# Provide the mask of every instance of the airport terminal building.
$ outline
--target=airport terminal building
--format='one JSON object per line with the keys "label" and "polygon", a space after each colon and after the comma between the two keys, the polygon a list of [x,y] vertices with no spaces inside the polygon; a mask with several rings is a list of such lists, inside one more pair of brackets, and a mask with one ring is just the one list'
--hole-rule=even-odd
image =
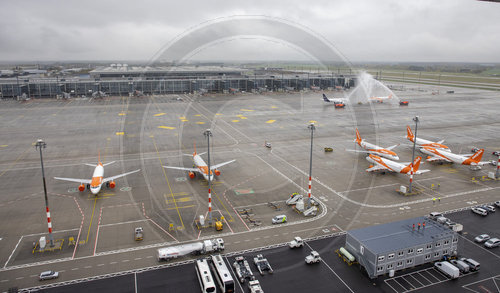
{"label": "airport terminal building", "polygon": [[366,270],[370,278],[375,278],[380,275],[412,267],[426,263],[437,261],[441,259],[446,255],[457,255],[458,236],[456,232],[447,227],[425,217],[419,217],[390,223],[353,230],[347,233],[345,248],[354,255],[359,262]]}

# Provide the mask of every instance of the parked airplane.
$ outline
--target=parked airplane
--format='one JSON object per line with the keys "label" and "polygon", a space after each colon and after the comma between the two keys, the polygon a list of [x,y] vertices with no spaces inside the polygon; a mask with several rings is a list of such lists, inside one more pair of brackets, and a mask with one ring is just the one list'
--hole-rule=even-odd
{"label": "parked airplane", "polygon": [[[379,157],[380,156],[370,154],[366,159],[371,163],[375,164],[366,169],[367,172],[384,171],[394,172],[411,175],[411,169],[412,163],[400,163]],[[413,169],[413,174],[422,174],[431,170],[419,170],[420,163],[421,161],[421,157],[416,157],[413,163],[414,168]]]}
{"label": "parked airplane", "polygon": [[[436,142],[434,142],[427,140],[419,138],[416,138],[415,144],[420,148],[426,147],[430,147],[439,149],[447,152],[451,152],[448,146],[441,144],[445,141],[443,140]],[[414,136],[410,127],[411,126],[407,126],[407,134],[406,138],[412,142],[414,142],[414,140],[415,136]]]}
{"label": "parked airplane", "polygon": [[[165,168],[181,170],[188,171],[189,176],[191,179],[195,178],[195,172],[199,173],[207,180],[209,180],[209,175],[211,182],[214,178],[214,173],[217,177],[222,173],[216,168],[219,168],[233,162],[237,160],[233,160],[214,165],[210,166],[210,176],[209,173],[208,167],[205,162],[201,157],[205,152],[197,154],[196,147],[192,155],[195,167],[195,168],[174,167],[172,166],[162,166]],[[187,156],[192,156],[188,154],[184,154]]]}
{"label": "parked airplane", "polygon": [[85,165],[95,167],[92,177],[92,179],[84,179],[70,178],[54,177],[54,179],[67,181],[80,183],[78,188],[80,192],[85,190],[85,183],[88,190],[89,188],[92,194],[97,195],[101,189],[103,184],[106,184],[106,187],[113,188],[117,185],[114,180],[140,171],[140,169],[125,173],[105,178],[103,178],[104,172],[104,167],[111,164],[115,162],[115,161],[104,164],[100,161],[100,155],[99,157],[97,165],[93,164],[89,164],[85,163]]}
{"label": "parked airplane", "polygon": [[327,103],[340,104],[345,104],[347,103],[347,99],[329,99],[323,92],[323,101]]}
{"label": "parked airplane", "polygon": [[353,141],[355,142],[361,147],[366,150],[365,151],[353,150],[348,150],[346,151],[357,152],[372,154],[385,157],[391,159],[395,160],[399,160],[399,158],[395,152],[391,150],[399,145],[399,144],[394,145],[387,148],[383,148],[381,147],[367,142],[362,139],[357,128],[356,129],[356,139]]}
{"label": "parked airplane", "polygon": [[474,166],[478,169],[483,165],[490,164],[489,160],[481,162],[481,159],[484,152],[484,148],[479,150],[472,155],[462,155],[456,154],[438,149],[430,147],[422,147],[420,151],[430,156],[426,160],[432,162],[445,162],[458,163],[458,164]]}

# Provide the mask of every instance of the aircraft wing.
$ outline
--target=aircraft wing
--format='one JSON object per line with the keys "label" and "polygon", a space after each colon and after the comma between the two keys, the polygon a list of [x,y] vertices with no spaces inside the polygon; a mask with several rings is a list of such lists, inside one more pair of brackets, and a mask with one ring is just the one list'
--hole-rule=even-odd
{"label": "aircraft wing", "polygon": [[388,169],[382,166],[378,165],[371,167],[365,170],[368,172],[383,171],[388,171]]}
{"label": "aircraft wing", "polygon": [[222,163],[211,166],[211,170],[213,170],[221,167],[228,164],[233,162],[237,160],[232,160],[230,161],[229,161]]}
{"label": "aircraft wing", "polygon": [[90,184],[91,182],[91,180],[89,179],[82,179],[72,178],[68,178],[54,177],[54,179],[60,180],[73,182],[86,184]]}
{"label": "aircraft wing", "polygon": [[189,168],[179,167],[167,166],[163,166],[164,168],[180,170],[194,172],[199,172],[200,170],[196,168]]}
{"label": "aircraft wing", "polygon": [[400,145],[401,144],[397,144],[386,148],[387,150],[391,150],[396,147]]}
{"label": "aircraft wing", "polygon": [[132,174],[140,171],[140,169],[139,169],[137,170],[136,170],[129,172],[121,174],[106,178],[103,179],[103,183],[104,183],[115,180],[116,179],[126,176],[130,174]]}
{"label": "aircraft wing", "polygon": [[431,171],[427,169],[423,170],[419,170],[413,173],[416,174],[418,175],[419,174],[425,173]]}
{"label": "aircraft wing", "polygon": [[370,151],[366,151],[356,150],[346,149],[346,151],[353,152],[362,153],[377,154],[375,153]]}
{"label": "aircraft wing", "polygon": [[452,161],[441,157],[433,156],[434,157],[427,158],[426,161],[431,162],[452,162]]}
{"label": "aircraft wing", "polygon": [[445,139],[441,140],[435,143],[439,144],[441,144],[446,140],[443,140]]}

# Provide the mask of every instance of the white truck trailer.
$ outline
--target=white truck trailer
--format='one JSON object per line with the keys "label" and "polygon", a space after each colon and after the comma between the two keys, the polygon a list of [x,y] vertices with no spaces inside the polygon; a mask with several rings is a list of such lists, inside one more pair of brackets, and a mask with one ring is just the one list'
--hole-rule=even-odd
{"label": "white truck trailer", "polygon": [[157,252],[158,261],[174,259],[175,258],[186,255],[191,254],[197,255],[220,251],[224,250],[224,242],[222,238],[218,238],[216,239],[205,240],[201,242],[197,242],[162,248],[158,249]]}

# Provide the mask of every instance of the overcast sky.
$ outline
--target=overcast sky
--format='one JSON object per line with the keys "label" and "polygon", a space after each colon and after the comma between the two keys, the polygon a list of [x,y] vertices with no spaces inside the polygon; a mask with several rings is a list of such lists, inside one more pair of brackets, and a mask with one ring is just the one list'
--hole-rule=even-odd
{"label": "overcast sky", "polygon": [[[263,15],[280,18],[301,24],[327,39],[349,60],[355,61],[491,62],[500,62],[500,3],[496,3],[468,0],[424,0],[418,1],[396,0],[318,0],[314,1],[296,0],[271,1],[267,0],[251,1],[190,1],[133,1],[123,0],[109,1],[1,0],[0,5],[0,61],[28,60],[32,61],[65,60],[148,60],[166,44],[178,35],[201,23],[218,18],[236,15]],[[303,53],[279,42],[256,38],[244,38],[217,43],[193,55],[192,59],[216,60],[227,59],[256,59],[279,60],[307,59]]]}

